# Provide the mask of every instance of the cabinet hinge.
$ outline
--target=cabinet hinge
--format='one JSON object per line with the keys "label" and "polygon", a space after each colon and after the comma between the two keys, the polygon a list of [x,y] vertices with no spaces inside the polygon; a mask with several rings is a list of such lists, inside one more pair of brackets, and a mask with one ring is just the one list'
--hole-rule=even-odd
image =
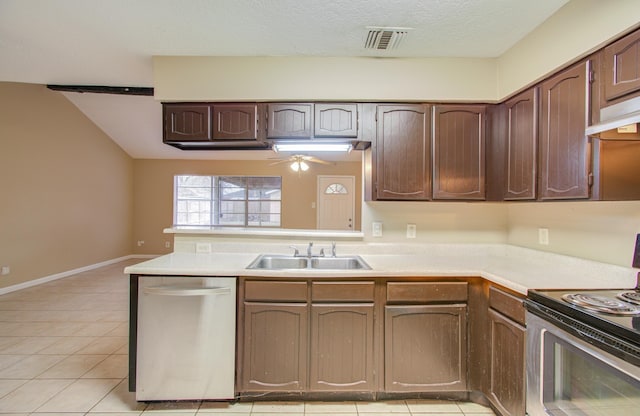
{"label": "cabinet hinge", "polygon": [[594,180],[594,176],[592,172],[588,174],[588,186],[591,187],[593,186]]}

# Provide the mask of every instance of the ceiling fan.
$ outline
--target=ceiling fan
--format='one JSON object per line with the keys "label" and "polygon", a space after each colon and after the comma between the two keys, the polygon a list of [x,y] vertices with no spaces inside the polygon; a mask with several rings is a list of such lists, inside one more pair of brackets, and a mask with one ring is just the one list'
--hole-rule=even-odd
{"label": "ceiling fan", "polygon": [[277,161],[270,164],[275,165],[285,163],[290,163],[290,168],[296,172],[307,171],[310,167],[309,163],[316,163],[320,164],[331,165],[335,163],[327,161],[311,156],[299,154],[289,156],[284,159],[280,159]]}

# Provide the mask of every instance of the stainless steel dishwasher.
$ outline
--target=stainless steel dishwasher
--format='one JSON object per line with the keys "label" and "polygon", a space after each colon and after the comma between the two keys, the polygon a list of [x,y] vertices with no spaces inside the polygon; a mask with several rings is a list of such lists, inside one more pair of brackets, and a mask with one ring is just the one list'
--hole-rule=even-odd
{"label": "stainless steel dishwasher", "polygon": [[137,334],[136,401],[165,400],[234,399],[236,304],[236,277],[186,277],[142,276],[139,282]]}

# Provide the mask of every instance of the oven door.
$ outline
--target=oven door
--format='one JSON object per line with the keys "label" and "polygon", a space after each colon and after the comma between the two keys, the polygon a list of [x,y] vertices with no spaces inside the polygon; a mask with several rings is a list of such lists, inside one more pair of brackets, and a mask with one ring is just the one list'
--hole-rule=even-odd
{"label": "oven door", "polygon": [[592,416],[620,416],[635,414],[640,408],[640,368],[597,348],[557,327],[546,320],[527,311],[527,414],[531,416]]}

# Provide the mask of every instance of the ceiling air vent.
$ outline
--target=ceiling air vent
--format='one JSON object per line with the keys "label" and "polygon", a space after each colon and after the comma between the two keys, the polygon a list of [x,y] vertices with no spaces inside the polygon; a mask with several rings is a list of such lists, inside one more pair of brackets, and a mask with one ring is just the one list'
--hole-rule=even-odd
{"label": "ceiling air vent", "polygon": [[382,27],[367,27],[368,31],[367,37],[365,43],[365,49],[386,50],[396,49],[407,34],[412,28]]}

